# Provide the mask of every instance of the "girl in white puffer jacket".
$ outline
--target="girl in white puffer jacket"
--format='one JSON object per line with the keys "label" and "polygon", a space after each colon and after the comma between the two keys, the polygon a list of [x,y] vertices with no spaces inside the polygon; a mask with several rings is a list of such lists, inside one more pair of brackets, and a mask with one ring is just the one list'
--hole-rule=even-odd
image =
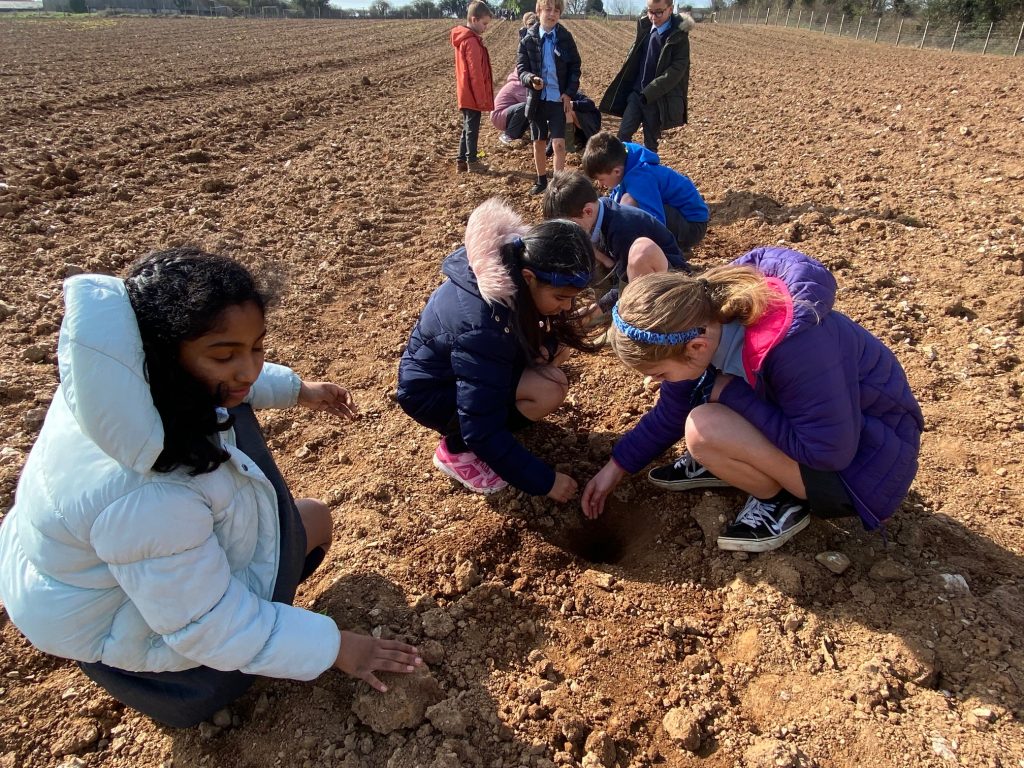
{"label": "girl in white puffer jacket", "polygon": [[333,666],[384,690],[374,670],[408,672],[422,662],[413,646],[339,630],[332,618],[291,606],[296,587],[322,561],[331,540],[331,513],[321,501],[292,499],[262,439],[251,409],[302,405],[352,419],[356,411],[347,390],[331,383],[306,383],[284,366],[263,363],[265,296],[244,266],[190,248],[152,254],[135,265],[125,280],[101,275],[80,275],[65,282],[66,311],[57,348],[61,381],[19,482],[15,504],[0,526],[0,597],[11,619],[39,650],[79,661],[87,675],[123,702],[171,726],[197,724],[244,692],[256,675],[311,680]]}

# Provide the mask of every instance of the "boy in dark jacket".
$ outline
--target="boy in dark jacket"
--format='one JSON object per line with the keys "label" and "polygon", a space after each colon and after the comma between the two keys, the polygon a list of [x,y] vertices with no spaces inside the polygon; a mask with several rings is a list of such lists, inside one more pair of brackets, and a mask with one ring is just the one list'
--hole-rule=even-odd
{"label": "boy in dark jacket", "polygon": [[531,194],[541,194],[547,185],[545,146],[549,138],[552,142],[554,171],[558,172],[564,167],[566,150],[565,145],[566,120],[571,118],[572,102],[578,91],[581,73],[580,57],[573,37],[559,22],[564,0],[539,0],[536,9],[540,22],[529,29],[520,42],[517,59],[517,72],[523,84],[529,89],[526,104],[526,115],[530,122],[537,176],[537,181],[531,189]]}
{"label": "boy in dark jacket", "polygon": [[[565,218],[576,222],[591,236],[598,261],[611,270],[617,283],[622,284],[641,275],[653,272],[664,272],[670,269],[691,271],[674,237],[665,227],[646,212],[632,206],[622,206],[607,197],[599,197],[592,183],[581,173],[574,170],[555,174],[544,195],[543,210],[545,218]],[[613,288],[600,298],[598,305],[603,312],[608,312],[618,298],[618,288]]]}
{"label": "boy in dark jacket", "polygon": [[665,0],[648,0],[646,12],[638,21],[635,40],[620,71],[609,87],[600,105],[600,111],[622,117],[618,135],[620,140],[629,141],[639,127],[643,127],[645,147],[656,153],[662,131],[686,124],[690,61],[688,32],[694,27],[694,19],[688,14],[673,14],[672,3]]}
{"label": "boy in dark jacket", "polygon": [[648,212],[666,226],[675,237],[684,253],[690,252],[705,236],[709,218],[709,209],[693,183],[688,177],[660,163],[658,155],[639,145],[629,142],[624,143],[609,132],[600,132],[590,139],[583,156],[583,171],[610,190],[609,196],[618,203],[635,206]]}

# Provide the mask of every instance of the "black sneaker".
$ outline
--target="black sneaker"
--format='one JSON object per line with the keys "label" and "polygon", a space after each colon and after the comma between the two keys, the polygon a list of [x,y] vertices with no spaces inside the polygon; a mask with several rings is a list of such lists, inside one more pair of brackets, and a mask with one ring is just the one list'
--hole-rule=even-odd
{"label": "black sneaker", "polygon": [[530,189],[530,195],[539,195],[544,193],[547,187],[547,177],[544,177],[543,181],[537,181]]}
{"label": "black sneaker", "polygon": [[730,487],[728,483],[715,476],[686,451],[672,464],[658,467],[649,471],[648,478],[652,484],[670,490],[688,490],[701,488],[724,487]]}
{"label": "black sneaker", "polygon": [[810,518],[806,503],[792,496],[776,502],[763,501],[751,496],[735,520],[717,540],[718,548],[724,550],[750,552],[764,552],[773,550],[778,548],[809,524]]}

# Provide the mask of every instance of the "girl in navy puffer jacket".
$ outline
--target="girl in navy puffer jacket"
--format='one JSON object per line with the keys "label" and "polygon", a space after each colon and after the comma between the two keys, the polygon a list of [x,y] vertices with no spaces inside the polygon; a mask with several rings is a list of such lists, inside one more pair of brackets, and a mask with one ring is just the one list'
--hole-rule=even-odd
{"label": "girl in navy puffer jacket", "polygon": [[777,548],[808,524],[810,514],[827,518],[858,514],[867,529],[877,528],[896,511],[916,473],[923,416],[894,353],[865,329],[833,308],[836,280],[823,265],[803,254],[783,248],[759,248],[698,278],[681,273],[648,275],[629,283],[613,313],[612,346],[623,361],[663,383],[657,405],[614,447],[612,459],[589,483],[583,495],[584,512],[592,518],[602,513],[605,499],[627,472],[636,472],[685,434],[687,450],[677,463],[650,471],[651,482],[671,490],[733,485],[751,494],[746,506],[717,542],[722,549],[756,552]]}
{"label": "girl in navy puffer jacket", "polygon": [[497,198],[481,204],[469,217],[465,245],[446,258],[441,269],[448,280],[435,290],[413,330],[399,365],[398,403],[413,419],[443,435],[432,460],[437,468],[476,493],[492,494],[510,484],[528,493],[565,501],[575,495],[577,483],[528,452],[511,433],[555,411],[565,399],[569,383],[558,366],[572,349],[593,349],[583,338],[579,322],[571,311],[576,296],[588,285],[595,262],[590,238],[579,225],[567,220],[548,220],[529,230],[518,215]]}

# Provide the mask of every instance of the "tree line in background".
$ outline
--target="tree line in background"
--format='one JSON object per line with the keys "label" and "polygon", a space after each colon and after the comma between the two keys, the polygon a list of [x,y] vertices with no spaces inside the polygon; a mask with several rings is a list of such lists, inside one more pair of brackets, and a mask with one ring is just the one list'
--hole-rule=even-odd
{"label": "tree line in background", "polygon": [[[969,24],[974,23],[1024,22],[1024,0],[710,0],[711,10],[720,13],[734,8],[743,9],[778,7],[784,9],[799,8],[845,15],[849,17],[864,16],[875,17],[886,14],[940,21],[952,20]],[[172,0],[176,9],[184,13],[203,13],[214,7],[229,8],[235,13],[261,13],[264,8],[275,8],[280,16],[289,13],[313,17],[430,18],[465,18],[469,0],[417,0],[403,5],[387,0],[372,0],[366,9],[340,9],[331,7],[328,0]],[[642,10],[642,0],[565,0],[565,16],[634,16]],[[518,18],[526,11],[535,8],[532,0],[502,0],[492,6],[498,16]],[[89,0],[69,0],[69,10],[77,13],[89,11]],[[691,11],[693,6],[676,1],[677,10]]]}
{"label": "tree line in background", "polygon": [[1024,0],[770,0],[711,0],[713,9],[720,12],[733,7],[747,9],[754,7],[781,6],[784,10],[798,7],[843,14],[849,17],[862,16],[877,16],[887,13],[908,17],[917,17],[934,21],[952,20],[967,23],[997,23],[1003,21],[1024,21]]}

